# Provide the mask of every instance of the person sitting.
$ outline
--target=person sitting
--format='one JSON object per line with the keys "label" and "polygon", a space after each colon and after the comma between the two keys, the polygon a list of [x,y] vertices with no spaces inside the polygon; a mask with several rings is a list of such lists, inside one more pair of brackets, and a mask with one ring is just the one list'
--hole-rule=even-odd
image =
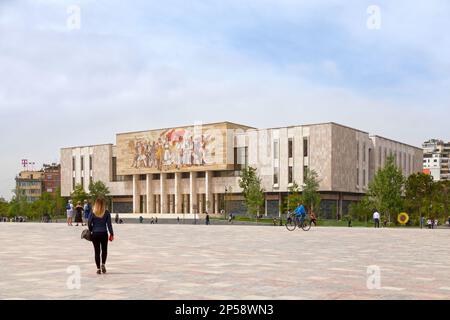
{"label": "person sitting", "polygon": [[295,215],[300,221],[301,222],[303,222],[306,218],[307,213],[305,208],[304,205],[299,203],[297,207],[294,211]]}

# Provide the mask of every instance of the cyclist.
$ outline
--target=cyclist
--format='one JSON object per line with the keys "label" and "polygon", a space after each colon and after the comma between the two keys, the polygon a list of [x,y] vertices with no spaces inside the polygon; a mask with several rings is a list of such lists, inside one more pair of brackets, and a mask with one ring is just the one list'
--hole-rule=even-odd
{"label": "cyclist", "polygon": [[295,215],[299,220],[302,223],[306,218],[307,212],[303,204],[298,203],[298,205],[296,209],[294,211]]}

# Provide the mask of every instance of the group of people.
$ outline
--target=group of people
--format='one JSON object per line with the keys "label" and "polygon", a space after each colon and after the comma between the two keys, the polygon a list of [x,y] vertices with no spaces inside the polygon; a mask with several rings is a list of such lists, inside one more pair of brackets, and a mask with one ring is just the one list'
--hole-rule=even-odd
{"label": "group of people", "polygon": [[[75,222],[77,227],[81,222],[81,226],[83,226],[87,225],[88,220],[91,213],[92,209],[91,205],[88,200],[84,200],[83,206],[81,202],[77,202],[77,204],[75,207],[72,200],[69,200],[66,206],[67,218],[67,222],[68,226],[73,226],[73,222]],[[75,218],[75,221],[72,220]]]}

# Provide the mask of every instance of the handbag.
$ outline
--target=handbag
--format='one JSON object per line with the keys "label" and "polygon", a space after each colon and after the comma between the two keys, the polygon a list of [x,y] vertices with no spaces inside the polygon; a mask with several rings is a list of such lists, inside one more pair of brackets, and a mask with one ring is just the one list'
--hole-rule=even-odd
{"label": "handbag", "polygon": [[86,229],[82,231],[81,235],[81,239],[84,239],[88,241],[92,241],[92,234],[89,229]]}

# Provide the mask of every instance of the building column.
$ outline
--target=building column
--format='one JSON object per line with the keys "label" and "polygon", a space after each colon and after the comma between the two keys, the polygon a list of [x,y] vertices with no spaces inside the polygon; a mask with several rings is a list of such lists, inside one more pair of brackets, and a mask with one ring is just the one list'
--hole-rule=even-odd
{"label": "building column", "polygon": [[175,211],[173,211],[177,214],[182,213],[183,197],[183,196],[181,193],[181,189],[182,177],[181,173],[175,173]]}
{"label": "building column", "polygon": [[152,174],[147,174],[146,177],[146,212],[149,213],[154,213],[154,199],[152,187]]}
{"label": "building column", "polygon": [[133,175],[133,184],[132,182],[133,188],[133,213],[140,213],[140,202],[139,183],[139,175]]}
{"label": "building column", "polygon": [[219,194],[214,194],[214,213],[217,214],[219,213]]}
{"label": "building column", "polygon": [[168,213],[167,197],[166,190],[166,175],[165,173],[161,173],[160,176],[160,213]]}
{"label": "building column", "polygon": [[211,213],[213,210],[213,203],[212,184],[213,172],[211,171],[206,171],[205,180],[205,192],[206,196],[205,201],[205,208],[207,213]]}
{"label": "building column", "polygon": [[189,193],[190,201],[190,205],[189,203],[190,210],[190,214],[192,214],[197,213],[195,208],[197,208],[197,199],[196,180],[196,172],[190,172],[190,195]]}

